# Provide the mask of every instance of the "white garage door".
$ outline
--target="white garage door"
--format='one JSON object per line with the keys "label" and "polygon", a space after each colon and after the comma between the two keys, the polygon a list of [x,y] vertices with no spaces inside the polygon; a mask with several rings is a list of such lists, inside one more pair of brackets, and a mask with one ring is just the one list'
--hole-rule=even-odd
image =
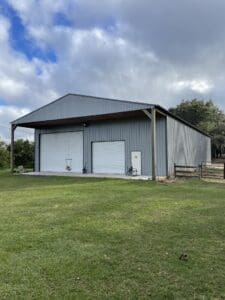
{"label": "white garage door", "polygon": [[115,142],[94,142],[92,146],[93,172],[94,173],[117,174],[125,174],[125,145],[123,141],[117,141]]}
{"label": "white garage door", "polygon": [[42,134],[40,144],[41,142],[40,153],[40,171],[46,171],[63,172],[67,171],[78,172],[82,172],[83,166],[83,132],[63,132],[61,133]]}

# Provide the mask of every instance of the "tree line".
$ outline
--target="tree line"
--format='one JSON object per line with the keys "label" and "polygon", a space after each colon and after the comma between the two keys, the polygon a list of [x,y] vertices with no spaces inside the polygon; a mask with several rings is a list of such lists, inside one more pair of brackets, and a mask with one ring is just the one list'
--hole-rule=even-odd
{"label": "tree line", "polygon": [[[14,146],[15,162],[15,166],[22,166],[25,168],[29,168],[29,169],[34,167],[34,142],[32,142],[28,140],[19,139],[15,141]],[[2,141],[0,141],[0,169],[5,169],[9,168],[10,164],[10,150],[11,146]]]}

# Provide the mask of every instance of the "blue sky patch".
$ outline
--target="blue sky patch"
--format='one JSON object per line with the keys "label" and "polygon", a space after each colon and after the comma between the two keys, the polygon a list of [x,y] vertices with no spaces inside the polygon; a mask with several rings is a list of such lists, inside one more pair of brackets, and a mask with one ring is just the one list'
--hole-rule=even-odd
{"label": "blue sky patch", "polygon": [[71,27],[72,25],[72,21],[69,20],[65,14],[61,13],[56,13],[54,17],[54,24],[60,26]]}
{"label": "blue sky patch", "polygon": [[7,104],[5,100],[4,99],[0,97],[0,105],[6,105]]}
{"label": "blue sky patch", "polygon": [[4,16],[8,18],[11,24],[10,33],[10,41],[11,45],[15,50],[24,54],[30,60],[31,60],[36,57],[44,61],[56,62],[57,60],[56,54],[55,54],[53,50],[48,50],[46,51],[37,46],[33,40],[29,38],[25,27],[22,22],[21,18],[17,15],[16,11],[8,4],[7,4],[5,0],[2,0],[0,6],[0,13],[4,15]]}
{"label": "blue sky patch", "polygon": [[101,22],[100,20],[100,26],[105,29],[111,31],[113,27],[114,30],[116,27],[116,19],[113,17],[108,16],[108,17],[103,18]]}
{"label": "blue sky patch", "polygon": [[84,21],[81,19],[74,23],[79,29],[79,27],[84,28],[92,28],[97,27],[109,32],[115,31],[117,27],[117,23],[115,18],[111,16],[107,16],[99,18],[97,17],[93,17],[87,20],[86,18]]}

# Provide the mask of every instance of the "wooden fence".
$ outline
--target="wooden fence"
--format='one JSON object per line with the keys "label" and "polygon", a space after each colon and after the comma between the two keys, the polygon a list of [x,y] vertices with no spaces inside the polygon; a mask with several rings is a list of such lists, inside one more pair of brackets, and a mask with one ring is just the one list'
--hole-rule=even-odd
{"label": "wooden fence", "polygon": [[187,177],[189,178],[196,177],[200,178],[200,166],[181,165],[174,164],[174,174],[175,178],[182,177]]}
{"label": "wooden fence", "polygon": [[225,179],[225,163],[223,164],[208,164],[202,163],[200,167],[200,173],[201,171],[200,177],[203,178],[221,179]]}
{"label": "wooden fence", "polygon": [[211,164],[203,163],[197,166],[185,165],[180,165],[174,164],[174,174],[175,178],[183,177],[188,178],[200,178],[219,179],[225,179],[225,163],[223,164]]}

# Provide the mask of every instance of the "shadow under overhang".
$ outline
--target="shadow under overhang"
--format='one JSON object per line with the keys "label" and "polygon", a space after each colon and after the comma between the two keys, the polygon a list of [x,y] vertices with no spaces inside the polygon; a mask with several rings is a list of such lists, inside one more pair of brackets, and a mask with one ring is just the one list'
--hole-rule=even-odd
{"label": "shadow under overhang", "polygon": [[38,121],[34,122],[18,123],[19,124],[13,123],[16,125],[20,127],[39,129],[54,126],[59,126],[76,124],[88,122],[102,121],[111,120],[115,120],[123,118],[132,118],[130,117],[136,118],[140,118],[144,116],[146,116],[145,115],[142,110],[136,110],[134,111],[123,112],[117,113],[107,114],[101,115],[89,116],[72,118],[60,119],[50,120]]}

